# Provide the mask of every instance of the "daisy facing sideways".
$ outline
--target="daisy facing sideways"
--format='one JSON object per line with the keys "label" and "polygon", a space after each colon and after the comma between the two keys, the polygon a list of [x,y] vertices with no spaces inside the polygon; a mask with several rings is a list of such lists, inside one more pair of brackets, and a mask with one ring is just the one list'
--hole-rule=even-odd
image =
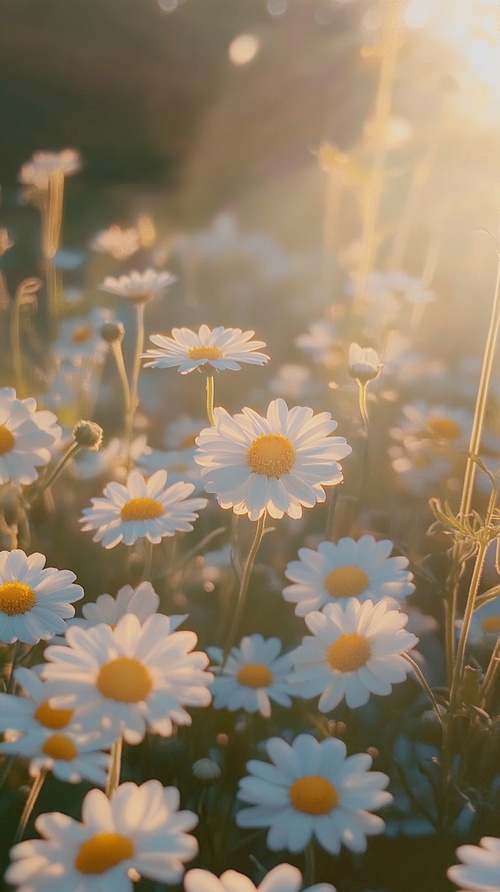
{"label": "daisy facing sideways", "polygon": [[134,305],[141,305],[161,295],[167,287],[176,281],[176,277],[167,271],[159,272],[149,268],[143,272],[132,271],[129,275],[123,275],[118,278],[108,275],[98,289],[124,298]]}
{"label": "daisy facing sideways", "polygon": [[45,410],[37,410],[35,398],[17,399],[15,389],[8,388],[0,388],[0,484],[12,481],[22,484],[32,484],[38,477],[37,467],[48,465],[51,457],[51,449],[61,437],[61,429],[54,414]]}
{"label": "daisy facing sideways", "polygon": [[497,892],[500,888],[500,839],[492,837],[482,837],[479,846],[471,845],[464,845],[459,847],[456,852],[462,863],[448,869],[448,878],[453,882],[459,885],[463,892]]}
{"label": "daisy facing sideways", "polygon": [[145,538],[153,544],[158,544],[164,536],[173,536],[176,531],[192,531],[192,523],[199,517],[195,512],[205,507],[208,501],[204,498],[188,498],[194,490],[194,484],[178,482],[169,487],[166,486],[168,476],[166,470],[158,470],[147,481],[139,471],[133,469],[128,476],[126,484],[111,482],[104,488],[103,497],[92,499],[92,506],[83,510],[84,517],[80,519],[83,531],[96,530],[94,541],[101,542],[105,548],[111,548],[123,541],[125,545],[131,545],[141,538]]}
{"label": "daisy facing sideways", "polygon": [[372,535],[366,535],[357,540],[347,537],[342,538],[336,543],[324,541],[319,544],[317,551],[307,548],[299,548],[299,560],[290,562],[285,571],[286,577],[294,583],[283,590],[284,599],[296,604],[295,611],[298,616],[303,616],[314,610],[319,610],[329,603],[341,601],[353,596],[362,601],[387,599],[399,601],[412,593],[415,587],[412,581],[412,574],[407,570],[408,560],[402,556],[390,557],[394,544],[389,540],[376,541]]}
{"label": "daisy facing sideways", "polygon": [[303,851],[314,837],[327,852],[338,854],[342,844],[354,852],[363,852],[366,848],[366,837],[382,833],[385,821],[369,812],[391,803],[393,796],[384,790],[390,779],[382,772],[369,772],[373,759],[366,753],[347,756],[345,744],[337,738],[328,738],[319,742],[309,734],[300,734],[290,745],[280,738],[273,738],[267,741],[267,752],[272,764],[252,759],[246,764],[249,774],[240,781],[238,798],[250,806],[239,811],[236,816],[237,826],[244,828],[259,828],[268,827],[267,844],[272,851],[286,849],[294,853]]}
{"label": "daisy facing sideways", "polygon": [[129,612],[119,620],[115,628],[103,624],[87,629],[75,627],[69,629],[66,636],[67,646],[49,646],[44,653],[48,663],[41,670],[43,679],[47,681],[47,692],[51,706],[57,709],[80,709],[87,727],[97,727],[118,737],[122,735],[128,743],[140,743],[148,729],[163,736],[171,736],[174,725],[190,725],[192,720],[184,706],[207,706],[212,699],[208,687],[214,676],[205,670],[208,664],[208,656],[202,652],[193,652],[198,637],[191,631],[172,631],[169,618],[161,614],[150,615],[142,625],[138,617]]}
{"label": "daisy facing sideways", "polygon": [[101,790],[92,789],[83,799],[81,823],[66,815],[56,812],[40,815],[35,822],[36,829],[43,838],[23,841],[11,849],[12,862],[6,873],[6,881],[26,892],[133,892],[134,885],[128,873],[132,870],[154,881],[175,885],[181,879],[185,862],[195,857],[199,848],[196,839],[189,833],[197,824],[197,816],[189,811],[179,811],[179,791],[173,787],[164,788],[158,780],[150,780],[140,786],[133,783],[123,783],[109,800]]}
{"label": "daisy facing sideways", "polygon": [[[271,700],[285,707],[291,706],[291,695],[293,690],[290,684],[290,678],[292,667],[292,654],[280,655],[281,641],[277,638],[264,639],[259,633],[242,638],[239,647],[233,647],[224,665],[211,666],[215,676],[212,688],[214,708],[226,708],[230,711],[241,709],[250,713],[259,712],[265,717],[271,716]],[[218,648],[208,648],[209,655],[220,664],[223,664],[223,651]]]}
{"label": "daisy facing sideways", "polygon": [[407,616],[398,610],[392,609],[383,600],[375,604],[368,600],[362,604],[352,597],[344,606],[337,604],[326,605],[323,612],[312,612],[305,617],[305,621],[313,636],[306,636],[301,645],[294,652],[294,677],[297,693],[307,698],[320,694],[318,708],[323,712],[329,712],[345,697],[348,707],[355,708],[367,703],[371,693],[387,695],[392,691],[392,684],[404,681],[412,666],[403,655],[418,643],[418,639],[403,628],[407,621]]}
{"label": "daisy facing sideways", "polygon": [[168,368],[177,367],[181,374],[187,374],[195,370],[205,370],[211,373],[215,370],[239,370],[241,362],[256,365],[263,365],[269,360],[269,356],[257,351],[266,346],[264,342],[251,339],[254,334],[253,330],[243,332],[240,328],[225,328],[221,326],[211,329],[204,323],[197,332],[187,328],[173,328],[171,336],[156,334],[149,337],[157,349],[149,349],[142,357],[148,360],[144,367]]}
{"label": "daisy facing sideways", "polygon": [[251,521],[257,520],[267,511],[272,518],[281,518],[285,513],[295,519],[302,517],[302,507],[313,507],[316,503],[325,501],[326,495],[323,486],[339,484],[343,478],[339,461],[349,455],[352,450],[343,437],[329,437],[338,425],[327,411],[314,415],[312,409],[305,407],[289,408],[283,398],[270,402],[265,418],[248,408],[233,417],[223,408],[214,409],[215,426],[203,429],[197,440],[198,448],[194,458],[201,467],[206,492],[215,493],[222,508],[233,508],[235,514],[247,514]]}
{"label": "daisy facing sideways", "polygon": [[[233,870],[226,871],[218,878],[207,870],[201,869],[192,869],[186,872],[183,881],[185,892],[299,892],[302,884],[302,876],[298,868],[288,864],[279,864],[270,870],[257,887],[246,875]],[[320,883],[310,887],[303,892],[337,892],[332,885],[326,883]]]}
{"label": "daisy facing sideways", "polygon": [[0,641],[9,644],[18,640],[28,644],[35,644],[42,640],[47,640],[58,634],[64,634],[67,627],[65,620],[74,616],[75,610],[71,603],[84,597],[83,587],[73,583],[77,576],[71,571],[45,567],[46,557],[39,552],[28,556],[21,549],[15,549],[11,552],[5,551],[0,552]]}

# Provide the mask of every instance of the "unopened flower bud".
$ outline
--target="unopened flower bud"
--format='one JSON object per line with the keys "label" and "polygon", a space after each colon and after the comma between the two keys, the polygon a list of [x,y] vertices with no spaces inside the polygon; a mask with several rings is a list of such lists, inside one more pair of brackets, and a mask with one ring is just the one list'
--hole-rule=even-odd
{"label": "unopened flower bud", "polygon": [[75,441],[79,446],[90,451],[98,451],[102,445],[103,431],[99,424],[86,420],[80,420],[73,429],[72,434]]}
{"label": "unopened flower bud", "polygon": [[363,385],[374,379],[379,375],[381,368],[381,364],[377,352],[372,348],[363,348],[356,343],[351,343],[349,350],[348,367],[348,372],[351,377],[357,380]]}
{"label": "unopened flower bud", "polygon": [[203,758],[198,760],[193,764],[192,769],[193,776],[201,783],[205,785],[210,785],[216,783],[219,779],[221,775],[221,770],[218,764],[214,760],[207,758]]}
{"label": "unopened flower bud", "polygon": [[120,322],[109,322],[102,325],[100,333],[103,340],[110,344],[117,342],[122,342],[125,332],[124,325]]}

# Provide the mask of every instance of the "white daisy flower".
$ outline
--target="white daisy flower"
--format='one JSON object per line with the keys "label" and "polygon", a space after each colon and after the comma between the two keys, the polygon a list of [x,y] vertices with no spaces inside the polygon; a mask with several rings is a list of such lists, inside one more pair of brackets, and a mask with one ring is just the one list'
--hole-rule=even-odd
{"label": "white daisy flower", "polygon": [[253,330],[243,332],[240,328],[225,328],[221,326],[211,329],[204,323],[197,332],[187,328],[173,328],[171,337],[158,334],[149,337],[158,349],[150,349],[142,356],[148,360],[143,367],[167,368],[178,367],[180,374],[186,374],[204,367],[206,371],[217,370],[239,370],[241,362],[263,366],[269,359],[268,355],[256,351],[267,345],[262,341],[250,340],[254,334]]}
{"label": "white daisy flower", "polygon": [[16,681],[23,688],[24,696],[0,693],[0,731],[5,733],[5,740],[10,743],[17,741],[21,737],[26,740],[33,738],[37,740],[43,735],[59,731],[82,732],[82,726],[77,717],[77,710],[69,709],[60,710],[50,707],[47,683],[42,680],[40,673],[42,666],[38,666],[34,669],[29,669],[25,667],[18,667],[14,673]]}
{"label": "white daisy flower", "polygon": [[200,432],[206,425],[206,419],[194,418],[192,416],[184,414],[169,424],[165,436],[165,445],[167,449],[176,450],[194,449],[196,445],[196,439]]}
{"label": "white daisy flower", "polygon": [[460,886],[460,890],[476,892],[497,892],[500,888],[500,839],[492,837],[482,837],[479,846],[471,845],[462,845],[455,852],[463,864],[450,867],[447,874],[449,879]]}
{"label": "white daisy flower", "polygon": [[167,287],[176,281],[176,277],[166,271],[158,273],[153,268],[149,268],[143,273],[134,271],[129,274],[118,277],[107,276],[99,287],[102,290],[124,298],[135,304],[142,304],[157,297],[165,291]]}
{"label": "white daisy flower", "polygon": [[309,355],[313,362],[329,366],[333,362],[338,344],[338,333],[332,320],[323,319],[309,324],[309,332],[306,334],[301,334],[295,338],[295,344]]}
{"label": "white daisy flower", "polygon": [[73,617],[75,612],[72,602],[79,600],[84,596],[83,588],[77,584],[73,584],[76,577],[72,571],[45,568],[46,557],[39,553],[34,553],[28,557],[21,549],[15,549],[11,552],[5,551],[0,552],[0,641],[12,643],[18,640],[25,643],[34,644],[65,632],[67,627],[65,619]]}
{"label": "white daisy flower", "polygon": [[421,400],[417,400],[413,403],[404,405],[402,409],[403,416],[398,426],[390,431],[391,436],[398,440],[407,440],[428,441],[438,448],[462,450],[468,448],[470,435],[472,427],[472,416],[467,409],[451,407],[443,404],[436,404],[432,405]]}
{"label": "white daisy flower", "polygon": [[265,419],[249,407],[233,417],[223,408],[214,409],[216,426],[203,430],[197,440],[198,448],[195,459],[201,467],[206,491],[216,493],[219,504],[224,508],[233,508],[235,514],[248,514],[250,520],[258,520],[266,511],[274,518],[281,518],[285,513],[295,519],[302,517],[302,507],[313,507],[316,503],[325,501],[326,495],[323,486],[339,484],[343,478],[339,460],[347,456],[352,450],[343,437],[328,437],[338,426],[327,411],[314,416],[312,409],[305,407],[289,408],[283,399],[270,402]]}
{"label": "white daisy flower", "polygon": [[109,736],[105,737],[101,734],[84,734],[66,729],[62,731],[45,731],[37,736],[33,733],[19,738],[14,742],[0,742],[0,752],[10,755],[14,755],[30,761],[29,774],[33,777],[39,776],[42,772],[49,771],[59,780],[71,783],[80,783],[83,779],[104,787],[111,760],[109,754],[102,751],[112,746],[113,738]]}
{"label": "white daisy flower", "polygon": [[137,252],[141,246],[140,242],[139,231],[135,228],[123,228],[118,225],[112,225],[108,229],[99,231],[89,242],[89,247],[96,252],[107,254],[118,260],[127,260]]}
{"label": "white daisy flower", "polygon": [[290,745],[280,738],[273,738],[267,741],[267,752],[272,764],[252,759],[247,764],[249,774],[240,781],[238,797],[251,806],[236,813],[236,824],[243,828],[269,827],[266,843],[271,850],[303,851],[314,837],[327,852],[338,854],[342,843],[353,852],[363,852],[366,848],[366,837],[382,833],[385,821],[369,812],[392,802],[392,796],[384,790],[390,779],[382,772],[368,772],[373,760],[368,754],[362,753],[346,757],[346,745],[338,738],[328,738],[319,742],[309,734],[300,734]]}
{"label": "white daisy flower", "polygon": [[163,470],[157,471],[147,480],[135,469],[128,476],[126,484],[111,482],[104,488],[103,497],[92,499],[92,506],[83,510],[84,517],[80,518],[83,531],[97,530],[93,541],[101,542],[105,548],[112,548],[122,541],[127,545],[131,545],[141,538],[145,538],[153,544],[158,544],[164,536],[173,536],[176,531],[189,531],[193,529],[192,524],[199,516],[195,513],[206,506],[207,500],[203,498],[188,499],[194,489],[194,484],[179,482],[166,488],[167,472]]}
{"label": "white daisy flower", "polygon": [[403,629],[408,618],[401,611],[391,609],[384,600],[374,604],[369,600],[362,604],[355,598],[350,598],[344,607],[340,604],[327,604],[322,612],[311,612],[304,619],[314,637],[306,636],[301,645],[294,652],[294,675],[298,693],[307,698],[320,694],[318,709],[323,712],[330,712],[345,697],[348,707],[355,708],[367,703],[370,693],[385,695],[391,694],[392,684],[404,681],[412,666],[402,655],[419,643],[417,637]]}
{"label": "white daisy flower", "polygon": [[51,347],[52,354],[57,360],[78,364],[92,360],[97,363],[102,364],[109,350],[109,344],[101,337],[101,329],[104,324],[113,320],[113,315],[111,311],[104,308],[95,307],[85,316],[74,317],[62,321],[58,337]]}
{"label": "white daisy flower", "polygon": [[207,654],[192,651],[198,640],[192,631],[172,631],[169,617],[159,614],[150,615],[142,625],[136,615],[128,613],[119,620],[115,628],[103,624],[87,629],[74,627],[67,630],[67,646],[50,646],[44,653],[49,663],[42,668],[42,676],[50,685],[51,705],[58,709],[81,708],[89,725],[101,728],[134,744],[140,742],[148,729],[163,736],[172,735],[173,724],[191,724],[191,718],[182,706],[207,706],[212,698],[208,689],[213,674],[204,671],[208,663]]}
{"label": "white daisy flower", "polygon": [[373,348],[367,347],[363,348],[358,344],[354,342],[350,344],[348,359],[348,372],[351,377],[358,380],[362,383],[366,383],[376,378],[380,374],[381,366],[379,355]]}
{"label": "white daisy flower", "polygon": [[[104,623],[114,628],[120,619],[128,613],[136,615],[141,623],[158,611],[160,599],[150,582],[144,581],[134,589],[129,585],[122,586],[115,597],[106,593],[99,596],[94,603],[85,603],[82,608],[83,617],[76,617],[67,623],[68,627],[92,628],[100,623]],[[187,619],[188,614],[181,615],[170,615],[170,632],[174,631]],[[53,640],[53,644],[63,643],[63,640]]]}
{"label": "white daisy flower", "polygon": [[209,647],[208,653],[212,659],[223,665],[211,667],[215,676],[212,688],[214,708],[226,708],[231,711],[242,709],[248,713],[259,712],[265,717],[271,716],[271,700],[285,707],[291,706],[292,688],[289,681],[292,668],[292,654],[280,656],[281,642],[278,638],[264,639],[259,633],[242,638],[239,647],[233,647],[225,663],[222,649]]}
{"label": "white daisy flower", "polygon": [[23,185],[36,188],[40,191],[44,191],[48,189],[49,176],[60,170],[66,177],[81,171],[81,155],[76,149],[66,149],[59,152],[53,152],[39,151],[35,152],[30,160],[22,165],[19,175],[19,180]]}
{"label": "white daisy flower", "polygon": [[478,607],[473,613],[470,627],[468,640],[470,644],[491,647],[495,645],[500,635],[500,596],[497,596]]}
{"label": "white daisy flower", "polygon": [[[257,887],[247,876],[233,870],[226,871],[218,878],[208,871],[201,869],[192,869],[186,872],[183,880],[185,892],[299,892],[302,882],[302,876],[298,868],[288,864],[279,864],[269,871]],[[337,892],[331,884],[321,883],[308,888],[305,892]]]}
{"label": "white daisy flower", "polygon": [[35,828],[43,838],[23,841],[11,849],[12,863],[6,873],[7,882],[19,887],[20,892],[126,892],[133,892],[133,883],[128,871],[134,870],[144,877],[174,885],[181,879],[185,863],[198,853],[197,840],[187,832],[197,825],[197,816],[189,811],[179,811],[179,791],[173,787],[163,788],[158,780],[150,780],[140,786],[130,782],[120,785],[109,801],[103,791],[93,789],[85,796],[82,806],[82,824],[59,812],[40,815],[35,822]]}
{"label": "white daisy flower", "polygon": [[0,485],[11,480],[21,484],[29,484],[34,482],[38,475],[36,468],[48,464],[51,457],[51,449],[61,436],[61,429],[54,414],[45,410],[37,411],[35,398],[17,399],[14,388],[0,388]]}
{"label": "white daisy flower", "polygon": [[[126,480],[127,474],[126,466],[128,457],[126,443],[122,437],[114,437],[102,448],[97,452],[81,451],[71,465],[71,470],[76,477],[81,480],[89,480],[100,476],[104,476],[121,481]],[[139,465],[144,457],[153,451],[147,444],[147,435],[140,435],[132,441],[130,452],[130,460],[135,465]]]}
{"label": "white daisy flower", "polygon": [[421,498],[424,494],[435,495],[438,487],[442,488],[453,474],[453,466],[452,457],[449,449],[437,453],[434,443],[429,440],[419,440],[408,436],[404,442],[404,446],[393,446],[388,450],[392,467],[398,476],[403,486],[413,494]]}
{"label": "white daisy flower", "polygon": [[303,616],[314,610],[320,610],[327,604],[350,597],[355,597],[362,602],[367,600],[378,601],[384,599],[400,601],[414,591],[413,576],[407,569],[409,560],[402,556],[390,557],[394,544],[389,540],[376,541],[372,535],[365,535],[356,540],[346,536],[335,543],[326,540],[319,544],[317,551],[307,548],[299,548],[299,560],[290,562],[285,571],[286,577],[294,583],[283,590],[284,599],[295,604],[296,615]]}

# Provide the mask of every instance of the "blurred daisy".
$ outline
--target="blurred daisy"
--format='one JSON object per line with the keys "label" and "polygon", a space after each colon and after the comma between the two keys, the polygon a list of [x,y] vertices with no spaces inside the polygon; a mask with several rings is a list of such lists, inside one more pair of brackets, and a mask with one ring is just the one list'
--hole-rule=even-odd
{"label": "blurred daisy", "polygon": [[167,472],[163,470],[157,471],[147,480],[136,469],[129,473],[126,484],[111,482],[104,488],[103,497],[92,499],[92,506],[83,510],[84,517],[80,519],[84,531],[97,530],[93,541],[101,542],[105,548],[112,548],[122,541],[127,545],[131,545],[141,538],[145,538],[153,544],[158,544],[164,536],[173,536],[176,531],[192,531],[192,523],[199,517],[195,512],[205,507],[207,500],[203,498],[189,499],[188,497],[194,490],[194,484],[178,482],[166,488]]}
{"label": "blurred daisy", "polygon": [[[280,864],[271,869],[256,888],[248,877],[233,870],[226,871],[218,878],[208,871],[201,869],[192,869],[186,873],[183,880],[185,892],[299,892],[302,884],[302,876],[298,868],[288,864]],[[335,888],[331,884],[321,883],[308,888],[305,892],[335,892]]]}
{"label": "blurred daisy", "polygon": [[449,451],[437,452],[434,444],[429,440],[420,440],[407,438],[403,446],[396,446],[390,447],[389,452],[392,467],[398,476],[403,486],[416,496],[421,497],[425,494],[435,495],[437,487],[441,489],[453,475],[453,465]]}
{"label": "blurred daisy", "polygon": [[337,331],[332,321],[326,319],[310,323],[308,333],[300,335],[295,338],[295,345],[308,354],[312,361],[321,364],[330,365],[335,357],[335,352],[338,346]]}
{"label": "blurred daisy", "polygon": [[80,171],[82,165],[80,153],[74,149],[66,149],[59,152],[53,152],[39,151],[35,152],[30,160],[22,165],[19,175],[19,179],[22,184],[29,187],[33,187],[40,191],[48,190],[49,177],[57,171],[61,171],[67,177]]}
{"label": "blurred daisy", "polygon": [[183,481],[194,485],[194,494],[203,491],[203,483],[200,469],[194,460],[195,448],[180,450],[162,450],[149,448],[140,455],[137,462],[138,469],[147,476],[159,470],[163,469],[167,471],[170,484]]}
{"label": "blurred daisy", "polygon": [[366,837],[382,833],[384,826],[383,820],[369,812],[390,803],[393,797],[384,790],[390,779],[382,772],[368,772],[373,760],[365,753],[346,757],[346,745],[337,738],[328,738],[319,742],[309,734],[301,734],[289,745],[281,737],[267,740],[266,749],[272,764],[251,760],[246,764],[249,774],[240,781],[238,797],[251,806],[239,811],[236,816],[237,826],[245,828],[269,827],[266,843],[271,850],[303,851],[314,837],[327,852],[338,854],[342,843],[353,852],[363,852],[366,848]]}
{"label": "blurred daisy", "polygon": [[459,847],[456,853],[462,864],[450,867],[447,874],[449,879],[460,886],[461,891],[473,890],[473,892],[497,892],[500,888],[500,839],[492,837],[482,837],[479,846],[471,845],[464,845]]}
{"label": "blurred daisy", "polygon": [[43,772],[49,771],[62,782],[79,783],[83,780],[99,785],[105,784],[110,761],[110,754],[102,751],[111,747],[113,740],[112,736],[103,737],[101,733],[83,734],[77,731],[65,729],[64,731],[50,731],[40,732],[37,736],[33,733],[20,737],[14,742],[0,742],[0,752],[29,760],[29,775],[36,778]]}
{"label": "blurred daisy", "polygon": [[321,609],[333,600],[355,597],[362,602],[368,600],[377,601],[384,599],[400,601],[414,591],[413,576],[407,569],[409,560],[402,556],[390,557],[394,544],[389,540],[376,541],[373,536],[366,535],[357,540],[347,537],[342,538],[336,543],[325,541],[319,544],[317,551],[307,548],[299,548],[299,560],[290,562],[285,571],[285,576],[294,583],[283,590],[284,599],[296,604],[295,612],[299,616],[304,616],[311,611]]}
{"label": "blurred daisy", "polygon": [[85,603],[82,608],[83,618],[75,618],[70,625],[78,625],[82,628],[89,628],[100,623],[105,623],[113,628],[126,613],[134,613],[142,623],[150,616],[158,611],[160,599],[150,582],[146,581],[141,583],[135,589],[130,585],[122,586],[115,597],[106,593],[99,596],[94,603]]}
{"label": "blurred daisy", "polygon": [[154,269],[150,268],[142,273],[135,271],[117,278],[108,275],[99,287],[102,290],[124,298],[135,304],[142,304],[157,297],[165,291],[167,287],[176,281],[176,277],[166,271],[158,273]]}
{"label": "blurred daisy", "polygon": [[211,690],[214,698],[213,704],[214,708],[226,708],[230,711],[241,709],[249,713],[258,712],[265,717],[271,716],[271,701],[286,707],[290,706],[292,690],[289,680],[292,668],[292,658],[290,654],[280,656],[281,642],[278,638],[264,639],[259,633],[242,638],[239,647],[233,647],[224,665],[223,651],[218,648],[209,648],[208,652],[211,658],[223,665],[211,667],[215,677]]}
{"label": "blurred daisy", "polygon": [[133,870],[150,879],[174,885],[178,883],[184,870],[184,862],[193,858],[199,849],[196,839],[186,832],[195,828],[198,818],[191,811],[179,811],[179,791],[172,787],[165,788],[156,780],[150,780],[140,786],[130,782],[120,785],[109,800],[101,790],[93,789],[85,796],[82,806],[82,824],[59,812],[40,815],[35,822],[35,828],[43,838],[23,841],[11,849],[12,863],[6,872],[6,880],[26,892],[77,892],[132,892],[133,884],[128,872]]}
{"label": "blurred daisy", "polygon": [[299,399],[312,392],[314,390],[313,381],[310,369],[300,364],[286,363],[279,367],[276,375],[269,383],[269,388],[273,394],[292,400]]}
{"label": "blurred daisy", "polygon": [[206,419],[202,419],[194,418],[189,415],[182,415],[168,425],[165,436],[165,445],[167,449],[175,450],[194,449],[196,445],[196,439],[200,432],[206,425]]}
{"label": "blurred daisy", "polygon": [[377,352],[373,348],[367,347],[363,348],[358,344],[354,342],[350,344],[348,360],[348,372],[351,377],[365,384],[374,379],[379,375],[381,368],[380,359]]}
{"label": "blurred daisy", "polygon": [[472,426],[472,418],[468,409],[456,408],[441,404],[431,405],[421,400],[417,400],[413,403],[403,406],[403,415],[398,426],[390,431],[392,438],[399,440],[404,440],[406,445],[407,438],[428,441],[438,448],[443,447],[459,450],[468,449],[470,433]]}
{"label": "blurred daisy", "polygon": [[297,692],[307,699],[320,694],[318,709],[323,712],[329,712],[345,698],[348,707],[355,708],[367,703],[371,693],[386,695],[391,694],[392,684],[404,681],[412,666],[402,655],[418,644],[418,639],[403,628],[407,620],[406,614],[389,608],[384,600],[374,604],[369,600],[362,604],[355,598],[350,598],[344,607],[339,604],[327,604],[323,612],[311,612],[304,619],[314,637],[306,636],[294,653],[294,676]]}
{"label": "blurred daisy", "polygon": [[471,644],[491,647],[495,645],[500,635],[500,596],[497,596],[478,607],[473,613],[470,627],[468,640]]}
{"label": "blurred daisy", "polygon": [[42,676],[50,686],[50,704],[59,709],[81,708],[88,726],[99,727],[134,744],[141,742],[147,730],[169,737],[173,730],[173,722],[184,725],[191,724],[191,717],[182,706],[207,706],[212,698],[208,689],[213,674],[204,671],[208,663],[208,656],[202,652],[192,652],[198,637],[191,631],[172,631],[169,618],[161,614],[150,615],[141,626],[138,616],[128,613],[119,620],[114,629],[104,623],[88,629],[71,627],[66,634],[67,646],[51,646],[44,652],[48,663],[42,668]]}
{"label": "blurred daisy", "polygon": [[139,233],[136,228],[123,228],[118,225],[112,225],[108,229],[99,231],[89,242],[89,247],[94,251],[101,253],[108,254],[117,260],[127,260],[137,252],[141,246],[140,242]]}
{"label": "blurred daisy", "polygon": [[[102,476],[111,477],[120,481],[126,480],[127,474],[126,466],[127,462],[127,445],[122,437],[114,437],[98,452],[81,451],[71,465],[71,470],[76,477],[81,480],[87,480]],[[130,458],[133,464],[140,466],[142,459],[153,451],[147,444],[147,435],[140,435],[132,441],[130,452]]]}
{"label": "blurred daisy", "polygon": [[101,336],[101,329],[104,324],[113,320],[113,315],[111,311],[104,308],[94,307],[87,316],[74,317],[70,319],[63,320],[61,324],[58,338],[52,345],[51,350],[52,354],[57,360],[77,364],[91,360],[99,364],[103,362],[109,350],[109,345]]}
{"label": "blurred daisy", "polygon": [[302,517],[302,507],[311,507],[327,498],[322,486],[339,484],[343,478],[339,460],[347,456],[352,450],[343,437],[328,437],[338,427],[328,411],[314,415],[312,409],[305,407],[289,408],[283,399],[270,402],[265,419],[249,407],[233,417],[223,408],[215,409],[216,426],[204,429],[197,440],[198,448],[195,459],[201,467],[206,491],[216,493],[219,504],[224,508],[233,508],[235,514],[248,514],[250,520],[258,520],[266,511],[274,518],[281,518],[285,513],[295,519]]}
{"label": "blurred daisy", "polygon": [[181,375],[204,368],[208,371],[215,370],[239,370],[241,362],[256,365],[264,365],[269,359],[268,355],[256,351],[265,346],[264,342],[250,340],[255,332],[251,330],[243,332],[240,328],[225,328],[220,326],[212,330],[203,323],[197,333],[187,328],[172,328],[172,337],[157,334],[150,336],[150,340],[159,349],[150,349],[142,356],[148,360],[143,367],[166,368],[177,367]]}
{"label": "blurred daisy", "polygon": [[18,640],[25,643],[34,644],[65,632],[67,627],[65,619],[74,616],[75,610],[71,603],[84,597],[83,587],[74,583],[76,576],[72,571],[45,568],[46,557],[38,552],[28,556],[21,550],[15,548],[12,552],[4,551],[0,552],[0,641],[12,643]]}
{"label": "blurred daisy", "polygon": [[389,296],[395,299],[400,299],[412,304],[423,304],[431,302],[435,299],[435,292],[429,289],[421,278],[412,276],[401,270],[392,270],[387,272],[371,271],[368,280],[368,290],[371,297],[376,298],[383,296]]}
{"label": "blurred daisy", "polygon": [[29,484],[34,482],[38,475],[36,468],[47,464],[51,457],[51,449],[61,436],[61,429],[54,414],[45,410],[37,411],[35,398],[17,399],[14,388],[0,388],[0,485],[11,480],[21,484]]}

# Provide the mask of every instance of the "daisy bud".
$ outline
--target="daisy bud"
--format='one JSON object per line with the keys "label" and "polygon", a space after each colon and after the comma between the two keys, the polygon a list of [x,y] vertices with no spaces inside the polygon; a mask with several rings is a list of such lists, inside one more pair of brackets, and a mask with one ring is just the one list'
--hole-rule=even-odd
{"label": "daisy bud", "polygon": [[120,322],[110,322],[103,325],[100,331],[101,336],[103,340],[110,344],[122,341],[125,334],[125,330],[123,324]]}
{"label": "daisy bud", "polygon": [[80,420],[73,429],[72,434],[75,441],[79,446],[90,451],[98,451],[102,445],[103,431],[99,424],[86,420]]}
{"label": "daisy bud", "polygon": [[210,758],[203,758],[198,760],[193,764],[192,769],[193,776],[202,784],[207,786],[216,783],[219,779],[221,775],[221,770],[218,764]]}
{"label": "daisy bud", "polygon": [[363,348],[356,343],[351,343],[349,350],[348,369],[348,374],[362,384],[365,384],[374,379],[379,375],[381,368],[379,357],[376,351],[372,348]]}

